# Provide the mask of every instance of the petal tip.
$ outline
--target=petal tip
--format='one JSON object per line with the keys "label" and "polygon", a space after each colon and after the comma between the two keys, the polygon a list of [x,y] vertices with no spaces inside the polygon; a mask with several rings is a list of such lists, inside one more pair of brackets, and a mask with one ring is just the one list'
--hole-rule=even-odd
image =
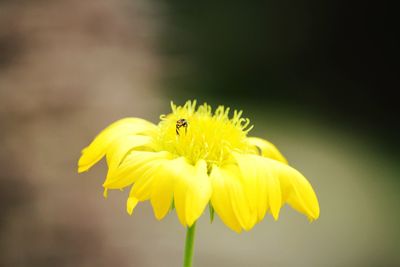
{"label": "petal tip", "polygon": [[190,228],[191,227],[192,227],[195,221],[191,221],[186,223],[188,224],[186,226]]}
{"label": "petal tip", "polygon": [[159,214],[155,212],[154,211],[155,218],[159,221],[161,221],[164,217],[164,216]]}
{"label": "petal tip", "polygon": [[228,226],[229,229],[238,234],[241,234],[243,229],[240,227],[234,227]]}
{"label": "petal tip", "polygon": [[80,166],[78,166],[78,171],[77,169],[78,173],[82,173],[88,171],[88,168]]}
{"label": "petal tip", "polygon": [[127,205],[126,209],[128,214],[131,215],[133,214],[133,211],[137,204],[138,203],[138,199],[137,199],[133,197],[129,197],[127,201]]}
{"label": "petal tip", "polygon": [[105,188],[103,194],[103,196],[106,200],[108,197],[108,188]]}
{"label": "petal tip", "polygon": [[278,221],[279,217],[279,212],[277,213],[272,213],[272,218],[273,216],[274,221]]}
{"label": "petal tip", "polygon": [[313,214],[308,216],[308,220],[311,222],[312,222],[318,219],[320,215],[319,209],[318,211],[317,211]]}

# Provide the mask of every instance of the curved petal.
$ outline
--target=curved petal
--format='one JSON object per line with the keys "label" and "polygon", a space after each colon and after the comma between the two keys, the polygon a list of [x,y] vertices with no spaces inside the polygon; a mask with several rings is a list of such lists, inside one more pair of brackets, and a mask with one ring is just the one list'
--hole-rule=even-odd
{"label": "curved petal", "polygon": [[180,221],[184,226],[190,226],[200,217],[209,201],[211,196],[212,191],[210,181],[207,172],[207,166],[205,161],[203,160],[198,161],[195,166],[188,163],[185,158],[181,157],[177,159],[169,161],[167,170],[164,175],[164,180],[171,176],[174,180],[174,202],[177,214]]}
{"label": "curved petal", "polygon": [[[305,177],[299,172],[290,166],[275,160],[268,158],[252,155],[242,155],[234,154],[243,172],[248,172],[251,177],[253,172],[259,173],[259,178],[263,177],[267,179],[267,187],[268,203],[272,213],[276,219],[279,211],[279,203],[287,203],[296,210],[306,215],[311,220],[316,220],[319,216],[319,204],[315,193],[312,187]],[[280,193],[276,184],[276,179],[279,179],[280,189],[281,193]],[[281,201],[277,198],[281,194]]]}
{"label": "curved petal", "polygon": [[132,215],[134,209],[138,203],[139,202],[137,198],[133,195],[133,187],[130,192],[129,196],[127,200],[127,211],[129,215]]}
{"label": "curved petal", "polygon": [[157,126],[145,120],[137,118],[126,118],[117,121],[113,123],[102,131],[99,135],[97,135],[90,145],[82,150],[82,154],[79,160],[78,165],[78,173],[83,172],[88,170],[104,156],[108,149],[110,144],[115,140],[120,137],[129,134],[144,134],[149,133],[156,130]]}
{"label": "curved petal", "polygon": [[300,212],[304,214],[308,217],[310,221],[315,220],[319,217],[320,210],[318,200],[316,195],[311,185],[305,177],[299,172],[295,169],[287,165],[282,164],[278,162],[273,162],[273,160],[270,160],[275,172],[279,177],[282,190],[282,201],[288,203],[291,207]]}
{"label": "curved petal", "polygon": [[142,175],[136,182],[133,187],[133,195],[140,200],[145,200],[150,198],[154,213],[156,218],[160,220],[165,217],[170,209],[173,197],[175,198],[175,205],[177,214],[179,219],[184,226],[191,226],[201,215],[210,198],[211,192],[211,186],[208,179],[206,165],[205,161],[200,161],[194,166],[190,164],[182,157],[177,159],[163,161],[157,166],[152,168]]}
{"label": "curved petal", "polygon": [[152,142],[152,138],[148,136],[140,135],[127,135],[119,138],[112,143],[109,148],[106,155],[108,166],[111,171],[115,170],[116,167],[118,167],[124,158],[132,149],[144,146],[148,146]]}
{"label": "curved petal", "polygon": [[269,159],[259,156],[234,153],[234,156],[238,164],[243,177],[245,190],[250,202],[251,208],[256,210],[258,221],[261,221],[264,217],[268,209],[276,221],[278,218],[281,205],[281,191],[279,178],[274,174],[268,166]]}
{"label": "curved petal", "polygon": [[143,201],[150,199],[151,196],[154,188],[154,181],[156,177],[160,174],[159,168],[163,165],[161,164],[167,160],[163,159],[151,164],[147,170],[142,174],[138,177],[132,188],[132,192],[133,194],[138,200]]}
{"label": "curved petal", "polygon": [[131,192],[131,196],[140,201],[151,199],[155,215],[159,219],[163,218],[167,213],[171,204],[173,195],[175,199],[175,205],[179,220],[185,226],[190,226],[199,218],[210,199],[211,195],[211,187],[207,173],[207,167],[205,161],[201,160],[194,166],[188,163],[183,157],[171,160],[172,155],[167,152],[154,152],[134,151],[128,155],[112,176],[110,176],[103,186],[110,189],[122,188],[130,184],[134,183]]}
{"label": "curved petal", "polygon": [[261,138],[255,137],[248,137],[247,139],[251,145],[252,145],[259,149],[263,157],[271,158],[284,163],[286,164],[288,163],[286,159],[275,146],[270,142]]}
{"label": "curved petal", "polygon": [[111,189],[116,189],[123,188],[135,182],[139,179],[146,179],[150,175],[152,171],[154,172],[156,168],[166,160],[172,158],[172,155],[166,151],[159,152],[137,151],[133,151],[128,155],[127,155],[122,163],[114,170],[109,170],[107,177],[104,183],[103,182],[103,187]]}
{"label": "curved petal", "polygon": [[211,198],[211,202],[216,212],[227,226],[236,232],[240,232],[240,227],[248,231],[253,227],[257,220],[256,211],[252,209],[250,197],[246,191],[244,179],[241,174],[238,166],[233,164],[232,164],[221,167],[213,167],[211,175],[213,187],[213,194]]}
{"label": "curved petal", "polygon": [[163,219],[167,214],[170,209],[172,203],[174,192],[174,177],[169,174],[169,161],[160,166],[159,172],[157,173],[153,183],[153,188],[151,196],[151,202],[153,209],[155,217],[159,220]]}
{"label": "curved petal", "polygon": [[241,187],[238,185],[237,178],[235,178],[233,173],[231,173],[227,170],[222,170],[218,167],[214,165],[211,172],[210,177],[212,185],[213,191],[211,198],[211,202],[213,207],[215,211],[219,216],[222,221],[231,229],[236,232],[240,233],[243,228],[239,222],[233,207],[231,198],[232,194],[232,187]]}

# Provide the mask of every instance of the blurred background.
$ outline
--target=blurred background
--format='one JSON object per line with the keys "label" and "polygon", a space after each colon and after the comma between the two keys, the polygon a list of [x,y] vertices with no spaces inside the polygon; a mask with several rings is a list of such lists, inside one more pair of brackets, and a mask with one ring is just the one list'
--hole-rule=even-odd
{"label": "blurred background", "polygon": [[110,192],[108,200],[103,199],[101,185],[107,171],[104,162],[86,174],[78,175],[75,168],[81,151],[100,130],[115,120],[126,116],[142,117],[156,123],[160,114],[168,113],[171,99],[180,105],[190,99],[242,109],[255,125],[252,135],[264,137],[275,143],[294,166],[310,180],[320,200],[321,218],[310,225],[305,217],[285,206],[277,223],[269,216],[251,231],[239,235],[226,228],[218,218],[210,225],[207,211],[198,223],[194,266],[400,266],[400,216],[399,212],[400,188],[398,99],[391,92],[398,89],[398,71],[391,65],[397,63],[393,51],[398,48],[394,19],[384,2],[369,4],[344,1],[204,1],[200,2],[141,0],[90,1],[66,0],[0,0],[0,266],[181,266],[185,231],[173,213],[160,223],[154,218],[149,202],[138,206],[132,217],[125,213],[126,192]]}

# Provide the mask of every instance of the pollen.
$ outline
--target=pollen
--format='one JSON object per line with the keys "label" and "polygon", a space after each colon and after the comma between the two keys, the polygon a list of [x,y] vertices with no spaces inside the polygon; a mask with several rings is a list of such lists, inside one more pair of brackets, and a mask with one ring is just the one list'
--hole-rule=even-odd
{"label": "pollen", "polygon": [[[241,117],[242,111],[234,111],[232,117],[229,116],[230,109],[220,105],[213,113],[211,106],[206,103],[196,107],[196,101],[188,101],[184,106],[177,106],[171,102],[172,113],[160,116],[159,130],[155,137],[157,150],[164,150],[178,156],[186,157],[193,165],[200,160],[204,160],[207,164],[208,170],[214,164],[218,166],[225,164],[232,160],[232,150],[241,153],[248,153],[252,150],[246,139],[247,134],[252,128],[249,120]],[[184,127],[180,127],[183,119],[188,124]]]}

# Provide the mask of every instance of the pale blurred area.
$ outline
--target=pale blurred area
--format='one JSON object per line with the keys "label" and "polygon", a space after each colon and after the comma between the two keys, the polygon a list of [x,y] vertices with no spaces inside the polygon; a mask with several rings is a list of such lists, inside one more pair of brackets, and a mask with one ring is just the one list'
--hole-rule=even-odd
{"label": "pale blurred area", "polygon": [[317,193],[321,207],[321,218],[310,224],[305,217],[286,207],[282,210],[280,219],[276,222],[269,216],[251,231],[238,235],[224,226],[218,218],[210,225],[207,210],[198,223],[195,247],[195,266],[385,266],[400,266],[399,166],[394,158],[368,134],[361,136],[350,127],[340,127],[319,116],[295,108],[282,110],[279,105],[265,106],[254,100],[241,101],[239,94],[235,101],[210,92],[202,94],[198,91],[174,91],[163,85],[164,77],[174,71],[185,73],[187,65],[182,61],[179,53],[166,56],[161,50],[165,30],[170,27],[168,6],[157,1],[136,0],[96,1],[61,0],[17,1],[0,0],[0,202],[0,267],[48,266],[181,266],[185,232],[173,212],[160,223],[154,217],[149,203],[139,204],[132,217],[126,214],[125,207],[127,192],[111,191],[107,200],[103,198],[101,185],[106,173],[104,161],[87,173],[77,175],[76,166],[81,151],[100,130],[117,119],[129,116],[140,117],[156,122],[160,114],[169,112],[169,100],[181,101],[186,96],[243,108],[255,125],[253,134],[269,139],[277,145],[293,165],[309,179]]}

